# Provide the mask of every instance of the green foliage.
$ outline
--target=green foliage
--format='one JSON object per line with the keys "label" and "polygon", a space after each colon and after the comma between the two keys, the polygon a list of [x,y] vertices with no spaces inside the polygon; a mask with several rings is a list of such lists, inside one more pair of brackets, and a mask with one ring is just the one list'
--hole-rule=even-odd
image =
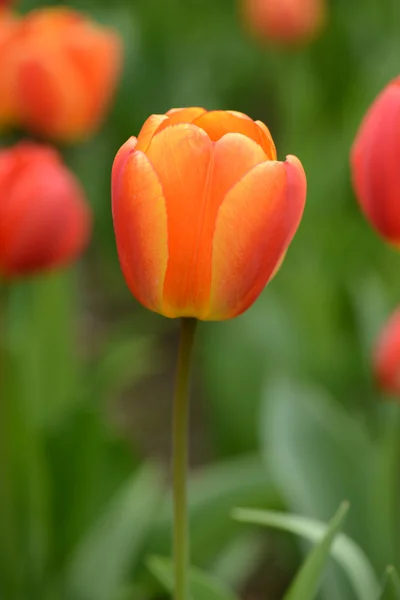
{"label": "green foliage", "polygon": [[[345,571],[355,593],[360,600],[376,600],[380,587],[373,568],[361,548],[356,545],[346,534],[339,533],[332,544],[330,552]],[[314,543],[321,543],[327,535],[329,531],[326,525],[318,521],[292,514],[250,509],[235,509],[234,516],[237,520],[283,530],[300,536]]]}
{"label": "green foliage", "polygon": [[385,581],[383,590],[379,597],[380,600],[398,600],[400,597],[400,580],[395,568],[391,566],[387,568]]}
{"label": "green foliage", "polygon": [[[237,598],[233,593],[226,589],[217,581],[195,568],[191,568],[189,576],[190,600],[237,600]],[[153,574],[169,592],[173,592],[173,563],[167,559],[155,556],[148,559],[148,567]]]}

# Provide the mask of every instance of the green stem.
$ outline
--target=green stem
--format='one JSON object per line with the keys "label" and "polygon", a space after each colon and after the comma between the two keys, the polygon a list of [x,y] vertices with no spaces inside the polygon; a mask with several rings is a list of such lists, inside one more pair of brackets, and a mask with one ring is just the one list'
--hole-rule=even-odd
{"label": "green stem", "polygon": [[175,600],[187,600],[188,596],[189,539],[188,527],[187,494],[188,446],[189,386],[191,360],[197,320],[190,318],[182,318],[182,324],[174,402],[173,435],[173,487],[174,509],[174,542]]}
{"label": "green stem", "polygon": [[22,598],[21,584],[20,557],[17,550],[15,506],[12,466],[12,399],[9,394],[9,375],[8,370],[10,366],[7,345],[7,315],[9,288],[5,285],[0,283],[0,580],[0,587],[4,586],[11,598]]}

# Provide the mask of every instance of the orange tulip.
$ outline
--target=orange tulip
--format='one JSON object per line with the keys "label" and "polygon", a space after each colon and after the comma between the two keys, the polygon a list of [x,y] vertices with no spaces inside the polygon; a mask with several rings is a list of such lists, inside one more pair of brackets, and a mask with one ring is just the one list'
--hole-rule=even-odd
{"label": "orange tulip", "polygon": [[274,144],[266,125],[235,111],[206,111],[202,108],[173,109],[164,115],[152,115],[145,123],[137,139],[132,137],[121,147],[114,161],[112,177],[112,207],[117,246],[122,270],[131,292],[145,307],[168,317],[194,317],[204,320],[225,320],[239,315],[254,302],[275,272],[297,229],[304,209],[306,190],[305,174],[298,159],[290,155],[286,162],[277,162]]}
{"label": "orange tulip", "polygon": [[244,18],[250,30],[260,37],[269,40],[284,43],[296,43],[311,40],[319,33],[325,21],[326,13],[325,0],[242,0]]}
{"label": "orange tulip", "polygon": [[116,33],[93,23],[77,12],[64,8],[44,8],[33,11],[20,21],[14,33],[4,46],[0,59],[0,96],[7,96],[7,105],[0,108],[0,122],[8,124],[19,124],[39,135],[61,140],[71,141],[88,136],[97,128],[103,118],[114,93],[120,69],[121,55],[120,39]]}
{"label": "orange tulip", "polygon": [[354,190],[362,211],[373,228],[387,241],[397,246],[400,244],[400,175],[399,162],[400,140],[399,134],[400,128],[400,76],[383,90],[372,105],[364,118],[356,137],[351,154],[352,177]]}
{"label": "orange tulip", "polygon": [[76,258],[87,244],[90,231],[90,212],[85,200],[83,190],[73,175],[64,165],[56,151],[48,147],[26,142],[22,142],[11,148],[0,151],[0,278],[13,278],[32,274],[62,266]]}
{"label": "orange tulip", "polygon": [[380,333],[376,344],[374,356],[374,369],[377,382],[381,389],[387,393],[400,396],[400,308],[398,308],[390,318]]}

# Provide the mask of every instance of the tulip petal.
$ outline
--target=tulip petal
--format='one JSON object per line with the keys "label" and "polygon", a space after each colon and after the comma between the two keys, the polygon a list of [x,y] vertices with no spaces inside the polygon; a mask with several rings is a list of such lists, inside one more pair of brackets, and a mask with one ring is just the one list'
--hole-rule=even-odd
{"label": "tulip petal", "polygon": [[277,265],[285,252],[299,224],[304,207],[306,186],[304,172],[299,161],[293,157],[288,157],[287,163],[267,162],[257,165],[235,186],[227,194],[218,213],[213,244],[212,269],[212,280],[209,311],[203,318],[209,320],[222,320],[238,316],[253,303],[276,270]]}
{"label": "tulip petal", "polygon": [[400,151],[400,138],[397,133],[400,122],[400,79],[386,87],[370,109],[361,126],[352,149],[351,159],[352,165],[353,185],[363,211],[366,217],[379,233],[389,241],[396,245],[400,244],[400,204],[398,200],[398,195],[400,187],[400,172],[398,162]]}
{"label": "tulip petal", "polygon": [[268,136],[263,128],[261,128],[251,119],[245,115],[231,111],[211,111],[204,114],[194,120],[194,124],[204,129],[213,141],[219,140],[224,135],[235,132],[243,134],[260,144],[269,159],[276,160],[276,151],[270,135]]}
{"label": "tulip petal", "polygon": [[[5,209],[1,219],[0,234],[1,271],[4,276],[9,277],[34,273],[43,269],[61,265],[75,257],[87,242],[90,225],[90,213],[83,201],[83,192],[73,176],[49,153],[48,162],[39,163],[36,169],[27,164],[19,171],[19,176],[9,190]],[[28,207],[33,204],[38,209],[32,212]],[[46,151],[41,154],[46,159]]]}
{"label": "tulip petal", "polygon": [[120,148],[117,153],[115,157],[112,169],[112,195],[116,196],[118,192],[118,187],[119,187],[123,170],[122,168],[127,159],[129,154],[133,153],[133,152],[138,145],[138,140],[132,135]]}
{"label": "tulip petal", "polygon": [[204,108],[198,107],[189,107],[191,108],[172,109],[166,113],[167,117],[159,126],[157,129],[157,133],[161,132],[162,130],[171,125],[182,123],[191,123],[197,118],[201,115],[206,112]]}
{"label": "tulip petal", "polygon": [[145,152],[152,138],[156,131],[163,121],[168,121],[168,116],[155,114],[149,117],[145,122],[138,136],[138,144],[137,149]]}
{"label": "tulip petal", "polygon": [[125,163],[118,162],[119,173],[113,170],[113,178],[120,178],[112,199],[113,218],[119,256],[121,267],[128,285],[133,295],[145,306],[151,310],[160,311],[162,301],[164,280],[168,261],[167,215],[163,191],[159,180],[150,162],[144,153],[135,150],[127,155]]}
{"label": "tulip petal", "polygon": [[[17,87],[19,101],[19,108],[23,122],[34,131],[42,132],[51,137],[62,137],[66,139],[72,139],[77,135],[81,134],[81,117],[85,112],[85,104],[84,91],[80,85],[76,75],[66,61],[61,59],[54,63],[50,63],[40,56],[35,57],[31,56],[21,61],[18,72]],[[61,70],[63,77],[57,76]],[[68,97],[68,104],[63,100]]]}
{"label": "tulip petal", "polygon": [[207,111],[201,107],[187,107],[185,108],[174,108],[169,110],[166,114],[170,119],[170,124],[186,122],[188,123],[193,121],[193,120]]}
{"label": "tulip petal", "polygon": [[166,129],[154,137],[147,154],[156,170],[163,188],[167,206],[170,255],[164,288],[164,303],[163,310],[172,316],[192,316],[201,317],[208,305],[211,282],[211,266],[213,233],[218,210],[226,194],[251,168],[267,159],[263,149],[251,139],[239,134],[227,134],[214,145],[202,130],[192,125],[184,125],[180,124]]}
{"label": "tulip petal", "polygon": [[[167,128],[154,136],[146,154],[153,165],[161,183],[165,198],[168,218],[168,237],[169,259],[164,285],[164,295],[163,314],[173,317],[180,316],[195,316],[203,300],[193,294],[193,270],[197,260],[205,200],[209,192],[210,183],[211,161],[213,145],[204,131],[190,124],[178,124]],[[209,294],[209,288],[204,293]]]}

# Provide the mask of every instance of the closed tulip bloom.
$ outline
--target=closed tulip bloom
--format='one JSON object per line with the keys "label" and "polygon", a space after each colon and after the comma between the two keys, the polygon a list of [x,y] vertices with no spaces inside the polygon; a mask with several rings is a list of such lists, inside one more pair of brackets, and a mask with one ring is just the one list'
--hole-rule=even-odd
{"label": "closed tulip bloom", "polygon": [[400,396],[400,308],[398,308],[390,318],[380,333],[377,340],[374,356],[374,369],[377,382],[381,389],[387,393]]}
{"label": "closed tulip bloom", "polygon": [[22,142],[11,148],[0,151],[0,278],[9,279],[35,274],[65,265],[78,257],[88,242],[90,232],[91,216],[83,191],[75,177],[62,162],[57,152],[51,148],[33,143]]}
{"label": "closed tulip bloom", "polygon": [[6,113],[0,113],[0,120],[21,125],[38,135],[64,141],[72,141],[87,137],[99,126],[114,94],[120,70],[121,56],[121,43],[118,35],[109,29],[97,25],[73,10],[59,7],[37,9],[23,18],[13,35],[4,46],[0,62],[0,90],[5,90],[9,99]]}
{"label": "closed tulip bloom", "polygon": [[267,127],[259,121],[255,122],[244,114],[232,111],[207,111],[201,108],[173,109],[164,115],[153,115],[145,123],[137,139],[132,137],[121,147],[114,161],[112,176],[112,207],[117,246],[122,270],[131,292],[144,306],[167,317],[193,317],[204,320],[225,320],[239,315],[253,303],[279,266],[300,222],[305,203],[306,181],[302,165],[296,157],[289,156],[286,162],[277,162],[275,147]]}
{"label": "closed tulip bloom", "polygon": [[319,33],[325,21],[326,11],[325,0],[242,0],[244,3],[243,8],[244,18],[250,29],[258,36],[267,40],[284,43],[297,43],[311,40]]}
{"label": "closed tulip bloom", "polygon": [[352,147],[351,158],[352,177],[354,190],[362,211],[373,228],[388,242],[398,246],[400,242],[400,174],[399,163],[400,141],[400,77],[393,81],[384,89],[371,106],[363,120]]}

